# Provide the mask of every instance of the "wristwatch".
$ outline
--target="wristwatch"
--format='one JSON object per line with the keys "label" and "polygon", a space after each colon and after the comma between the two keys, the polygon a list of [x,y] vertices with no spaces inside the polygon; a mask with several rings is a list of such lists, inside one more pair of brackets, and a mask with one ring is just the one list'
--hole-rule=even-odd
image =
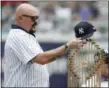
{"label": "wristwatch", "polygon": [[69,51],[68,50],[68,46],[69,45],[65,44],[65,52]]}

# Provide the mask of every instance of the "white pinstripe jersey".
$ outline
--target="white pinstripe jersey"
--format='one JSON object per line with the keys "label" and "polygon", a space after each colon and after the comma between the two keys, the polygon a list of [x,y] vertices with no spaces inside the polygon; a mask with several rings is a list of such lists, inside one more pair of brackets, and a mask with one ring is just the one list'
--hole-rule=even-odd
{"label": "white pinstripe jersey", "polygon": [[31,61],[33,57],[37,56],[39,53],[43,52],[43,51],[40,46],[35,37],[28,33],[22,30],[17,29],[14,29],[10,30],[5,46],[5,58],[4,75],[4,87],[48,87],[49,85],[49,76],[48,72],[47,67],[46,65],[41,65],[36,63],[32,63]]}

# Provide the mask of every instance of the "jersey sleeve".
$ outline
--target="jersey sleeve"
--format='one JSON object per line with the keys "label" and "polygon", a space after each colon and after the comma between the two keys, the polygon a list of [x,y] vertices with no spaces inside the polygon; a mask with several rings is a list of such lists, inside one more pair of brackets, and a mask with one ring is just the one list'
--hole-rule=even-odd
{"label": "jersey sleeve", "polygon": [[16,54],[20,61],[21,61],[25,64],[32,60],[32,59],[38,55],[42,52],[43,52],[39,44],[35,38],[32,37],[34,36],[28,35],[21,35],[23,36],[18,36],[16,37],[16,41],[14,43],[16,44],[14,44],[16,47],[15,51],[16,49]]}

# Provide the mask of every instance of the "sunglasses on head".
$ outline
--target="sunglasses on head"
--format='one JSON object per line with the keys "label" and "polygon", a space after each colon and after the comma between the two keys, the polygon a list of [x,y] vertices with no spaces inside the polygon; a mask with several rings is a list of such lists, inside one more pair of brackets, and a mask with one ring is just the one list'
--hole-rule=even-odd
{"label": "sunglasses on head", "polygon": [[33,16],[25,15],[21,15],[23,16],[31,18],[34,23],[39,17],[37,16]]}

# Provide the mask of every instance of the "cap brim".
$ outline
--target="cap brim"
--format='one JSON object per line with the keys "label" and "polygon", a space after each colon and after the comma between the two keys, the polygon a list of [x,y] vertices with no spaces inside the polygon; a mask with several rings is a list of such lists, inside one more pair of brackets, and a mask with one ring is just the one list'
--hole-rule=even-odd
{"label": "cap brim", "polygon": [[94,33],[94,32],[91,33],[80,38],[83,40],[83,39],[87,39],[91,37]]}

